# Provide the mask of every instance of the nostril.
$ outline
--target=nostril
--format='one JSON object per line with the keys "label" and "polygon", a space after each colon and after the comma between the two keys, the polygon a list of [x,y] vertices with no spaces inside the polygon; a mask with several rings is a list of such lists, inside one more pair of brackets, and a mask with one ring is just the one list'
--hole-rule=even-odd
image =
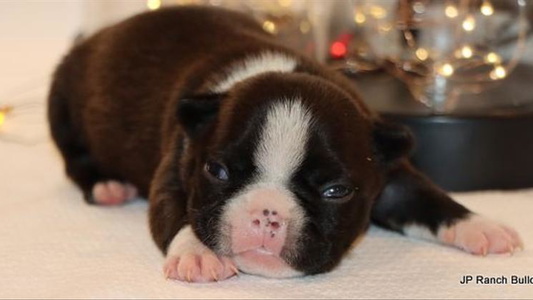
{"label": "nostril", "polygon": [[252,221],[252,224],[255,226],[259,226],[261,222],[259,221],[261,220],[256,219]]}
{"label": "nostril", "polygon": [[279,222],[271,222],[270,225],[272,228],[273,229],[278,229],[280,226]]}

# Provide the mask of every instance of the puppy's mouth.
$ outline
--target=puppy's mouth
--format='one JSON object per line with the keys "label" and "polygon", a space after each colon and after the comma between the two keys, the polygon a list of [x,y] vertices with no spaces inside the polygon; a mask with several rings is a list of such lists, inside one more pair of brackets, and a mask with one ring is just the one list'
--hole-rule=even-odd
{"label": "puppy's mouth", "polygon": [[292,268],[282,257],[264,247],[258,247],[258,248],[247,250],[233,255],[233,259],[239,269],[243,272],[262,276],[279,278],[299,276],[301,273]]}

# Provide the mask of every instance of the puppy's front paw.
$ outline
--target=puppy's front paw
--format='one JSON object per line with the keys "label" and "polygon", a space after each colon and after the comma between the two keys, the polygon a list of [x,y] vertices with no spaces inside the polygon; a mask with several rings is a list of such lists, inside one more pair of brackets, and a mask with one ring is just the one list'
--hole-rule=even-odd
{"label": "puppy's front paw", "polygon": [[190,282],[207,282],[223,280],[233,276],[238,272],[232,260],[226,257],[218,257],[215,253],[200,242],[194,234],[190,226],[186,225],[176,236],[170,245],[168,250],[167,257],[164,267],[164,273],[167,278]]}
{"label": "puppy's front paw", "polygon": [[454,246],[476,255],[485,255],[489,253],[513,253],[515,249],[523,247],[522,241],[516,231],[506,226],[485,218],[478,216],[472,216],[467,219],[458,222],[449,227],[440,229],[438,233],[438,237],[441,242]]}

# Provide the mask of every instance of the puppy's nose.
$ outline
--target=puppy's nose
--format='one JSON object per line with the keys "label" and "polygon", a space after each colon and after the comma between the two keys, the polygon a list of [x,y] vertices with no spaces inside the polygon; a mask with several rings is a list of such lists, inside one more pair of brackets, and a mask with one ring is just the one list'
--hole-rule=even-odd
{"label": "puppy's nose", "polygon": [[260,189],[250,192],[246,197],[246,201],[242,205],[233,205],[233,217],[230,222],[231,228],[231,242],[233,253],[241,253],[245,251],[256,249],[260,249],[274,255],[279,255],[284,247],[289,229],[292,225],[293,219],[291,202],[288,200],[286,195],[276,190],[268,189]]}
{"label": "puppy's nose", "polygon": [[251,215],[251,227],[255,230],[260,230],[268,237],[273,238],[281,231],[286,229],[286,219],[279,214],[277,210],[273,210],[266,208],[252,212]]}

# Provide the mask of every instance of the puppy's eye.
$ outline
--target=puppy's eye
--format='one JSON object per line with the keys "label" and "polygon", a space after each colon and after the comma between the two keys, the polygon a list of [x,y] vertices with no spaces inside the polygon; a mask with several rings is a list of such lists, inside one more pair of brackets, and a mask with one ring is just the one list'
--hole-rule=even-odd
{"label": "puppy's eye", "polygon": [[323,190],[322,195],[322,197],[329,200],[340,201],[346,200],[350,199],[354,192],[352,188],[347,186],[338,184],[339,185],[334,185],[330,186]]}
{"label": "puppy's eye", "polygon": [[228,172],[224,165],[221,164],[217,162],[210,161],[205,164],[204,169],[208,175],[209,175],[220,181],[225,181],[229,180],[229,177]]}

